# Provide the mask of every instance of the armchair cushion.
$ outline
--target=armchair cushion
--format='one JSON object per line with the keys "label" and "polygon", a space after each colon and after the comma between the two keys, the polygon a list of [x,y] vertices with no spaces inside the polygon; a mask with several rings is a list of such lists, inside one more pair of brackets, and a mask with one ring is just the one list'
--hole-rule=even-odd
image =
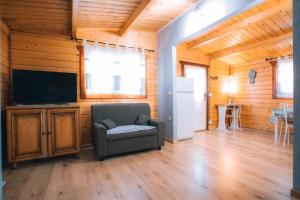
{"label": "armchair cushion", "polygon": [[113,121],[110,119],[104,119],[106,120],[101,120],[100,123],[104,125],[107,129],[111,129],[117,127],[117,124]]}
{"label": "armchair cushion", "polygon": [[157,134],[157,128],[153,126],[132,125],[125,125],[123,126],[118,126],[114,128],[107,131],[107,139],[110,140],[114,140],[125,139],[129,138],[146,136],[155,135]]}
{"label": "armchair cushion", "polygon": [[137,120],[135,122],[136,125],[148,125],[148,120],[151,118],[149,116],[144,114],[140,114],[137,118]]}

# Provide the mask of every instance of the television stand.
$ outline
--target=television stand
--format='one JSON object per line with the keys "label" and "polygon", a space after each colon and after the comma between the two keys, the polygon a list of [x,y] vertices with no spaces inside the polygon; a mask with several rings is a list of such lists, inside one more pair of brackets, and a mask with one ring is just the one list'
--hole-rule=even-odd
{"label": "television stand", "polygon": [[14,168],[16,167],[18,162],[23,161],[57,156],[69,154],[75,154],[78,156],[80,152],[80,108],[78,104],[71,104],[54,105],[47,104],[49,105],[19,105],[6,107],[7,138],[7,142],[8,162],[13,164]]}

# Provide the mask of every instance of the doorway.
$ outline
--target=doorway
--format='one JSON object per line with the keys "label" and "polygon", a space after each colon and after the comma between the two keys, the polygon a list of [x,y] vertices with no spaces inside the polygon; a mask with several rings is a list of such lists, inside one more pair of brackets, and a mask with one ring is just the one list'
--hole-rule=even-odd
{"label": "doorway", "polygon": [[207,96],[208,88],[208,66],[195,63],[180,61],[182,69],[181,68],[183,77],[192,78],[194,81],[194,131],[198,131],[207,130],[208,128],[208,94]]}

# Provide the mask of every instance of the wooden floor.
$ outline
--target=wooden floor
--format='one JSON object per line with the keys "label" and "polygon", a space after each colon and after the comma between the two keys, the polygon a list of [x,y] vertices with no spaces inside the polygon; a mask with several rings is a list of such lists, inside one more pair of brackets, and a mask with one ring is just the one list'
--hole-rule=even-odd
{"label": "wooden floor", "polygon": [[81,152],[81,159],[65,158],[23,164],[16,170],[5,170],[4,177],[7,182],[4,189],[5,199],[42,199],[53,200],[57,199],[82,200],[102,199],[106,200],[119,199],[160,199],[164,200],[173,199],[185,200],[200,199],[208,200],[213,199],[276,199],[281,200],[290,199],[290,190],[292,186],[292,147],[284,149],[280,146],[273,145],[273,136],[249,131],[242,131],[235,136],[214,131],[197,133],[193,140],[182,141],[174,144],[169,143],[160,151],[155,150],[111,158],[102,162],[95,160],[92,150]]}

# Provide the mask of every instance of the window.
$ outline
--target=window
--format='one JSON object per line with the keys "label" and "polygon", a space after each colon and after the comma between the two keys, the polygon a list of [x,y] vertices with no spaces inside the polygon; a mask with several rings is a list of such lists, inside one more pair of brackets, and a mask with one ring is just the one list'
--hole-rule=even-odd
{"label": "window", "polygon": [[284,58],[279,58],[276,63],[273,63],[273,98],[293,98],[293,59],[291,58],[286,57]]}
{"label": "window", "polygon": [[185,77],[190,78],[192,78],[194,83],[194,101],[198,103],[205,101],[205,96],[207,88],[207,83],[206,79],[207,73],[207,69],[203,67],[192,66],[190,65],[185,65]]}
{"label": "window", "polygon": [[141,51],[137,49],[118,47],[112,48],[108,45],[104,46],[99,46],[98,43],[91,45],[84,41],[83,49],[81,47],[81,53],[85,56],[81,62],[82,67],[81,72],[82,73],[81,80],[81,96],[84,98],[146,98],[146,68],[144,50]]}

